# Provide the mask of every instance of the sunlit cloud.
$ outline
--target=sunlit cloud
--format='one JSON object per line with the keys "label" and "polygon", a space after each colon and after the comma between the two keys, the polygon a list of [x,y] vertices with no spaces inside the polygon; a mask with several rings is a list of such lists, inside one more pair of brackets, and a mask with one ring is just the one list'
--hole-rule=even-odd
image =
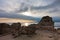
{"label": "sunlit cloud", "polygon": [[[47,15],[53,17],[60,17],[60,0],[0,0],[0,17],[14,18],[24,18],[22,19],[26,18],[24,19],[30,19],[28,18],[33,19],[33,17],[35,18],[39,18]],[[2,11],[1,12],[1,10],[2,10]]]}

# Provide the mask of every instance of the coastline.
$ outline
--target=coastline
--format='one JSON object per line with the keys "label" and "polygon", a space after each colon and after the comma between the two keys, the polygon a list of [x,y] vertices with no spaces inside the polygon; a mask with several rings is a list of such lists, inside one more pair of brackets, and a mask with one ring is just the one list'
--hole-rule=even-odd
{"label": "coastline", "polygon": [[54,26],[54,29],[56,29],[60,28],[60,26]]}

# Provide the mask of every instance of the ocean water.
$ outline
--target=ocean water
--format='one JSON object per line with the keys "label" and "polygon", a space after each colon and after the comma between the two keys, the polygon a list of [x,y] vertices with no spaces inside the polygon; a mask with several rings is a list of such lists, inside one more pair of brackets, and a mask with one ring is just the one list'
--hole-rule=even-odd
{"label": "ocean water", "polygon": [[54,25],[55,29],[60,28],[60,22],[55,22]]}

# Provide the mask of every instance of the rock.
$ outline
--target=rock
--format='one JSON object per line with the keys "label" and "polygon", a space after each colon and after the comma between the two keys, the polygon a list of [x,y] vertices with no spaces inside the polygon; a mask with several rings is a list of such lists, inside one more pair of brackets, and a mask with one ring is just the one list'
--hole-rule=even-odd
{"label": "rock", "polygon": [[9,27],[11,26],[5,23],[0,23],[0,35],[6,34],[10,32],[10,28]]}
{"label": "rock", "polygon": [[57,31],[58,34],[60,34],[60,28],[58,28]]}
{"label": "rock", "polygon": [[21,28],[21,23],[13,23],[11,26],[12,35],[17,36],[21,35],[20,34]]}
{"label": "rock", "polygon": [[30,35],[35,34],[36,30],[36,25],[34,24],[32,24],[28,26],[25,30],[26,30],[28,35]]}
{"label": "rock", "polygon": [[45,17],[42,17],[41,21],[38,23],[39,27],[46,30],[54,30],[54,20],[53,22],[52,17],[47,16],[43,16]]}

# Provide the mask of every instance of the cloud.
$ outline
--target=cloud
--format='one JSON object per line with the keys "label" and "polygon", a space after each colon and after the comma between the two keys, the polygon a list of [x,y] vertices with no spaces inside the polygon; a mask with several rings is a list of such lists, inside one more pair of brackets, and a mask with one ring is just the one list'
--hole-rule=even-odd
{"label": "cloud", "polygon": [[55,0],[48,0],[50,1],[46,0],[0,0],[0,9],[4,10],[8,12],[9,12],[17,10],[21,10],[19,11],[23,10],[23,12],[25,8],[29,8],[31,6],[47,6],[53,3]]}
{"label": "cloud", "polygon": [[[48,15],[54,17],[60,17],[60,0],[0,0],[0,17],[14,18],[20,18],[27,19],[31,19],[40,18],[40,17]],[[54,16],[54,14],[55,14],[55,15]]]}
{"label": "cloud", "polygon": [[19,8],[20,6],[20,4],[16,2],[19,0],[0,0],[0,11],[1,9],[7,11],[8,12],[13,11],[14,11],[14,10]]}
{"label": "cloud", "polygon": [[[56,0],[53,4],[46,6],[41,7],[41,6],[36,7],[34,6],[32,7],[32,10],[34,10],[34,13],[33,13],[34,15],[36,14],[36,16],[35,17],[41,17],[41,16],[45,16],[48,15],[48,16],[52,16],[52,17],[60,17],[60,0]],[[34,13],[36,13],[34,14]],[[55,15],[54,15],[55,14]]]}
{"label": "cloud", "polygon": [[51,4],[56,0],[28,0],[29,3],[33,6],[46,6]]}

